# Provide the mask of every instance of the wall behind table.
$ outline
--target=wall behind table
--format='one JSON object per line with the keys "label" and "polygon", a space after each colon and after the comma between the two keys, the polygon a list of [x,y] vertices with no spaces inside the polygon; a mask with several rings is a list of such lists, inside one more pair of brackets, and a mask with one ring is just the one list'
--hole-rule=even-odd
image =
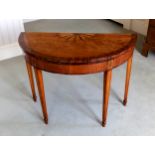
{"label": "wall behind table", "polygon": [[17,19],[1,19],[0,22],[0,60],[8,59],[9,58],[23,54],[22,53],[22,52],[18,44],[18,38],[20,33],[24,31],[23,20]]}
{"label": "wall behind table", "polygon": [[123,24],[123,27],[126,29],[134,31],[143,35],[146,36],[149,22],[149,19],[112,19],[112,20],[117,22]]}

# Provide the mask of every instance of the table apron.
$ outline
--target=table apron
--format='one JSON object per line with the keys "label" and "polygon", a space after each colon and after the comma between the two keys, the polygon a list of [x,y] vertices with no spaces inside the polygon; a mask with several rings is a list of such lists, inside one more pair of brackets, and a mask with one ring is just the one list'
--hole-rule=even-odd
{"label": "table apron", "polygon": [[49,72],[63,74],[72,74],[70,75],[85,74],[96,73],[105,71],[110,70],[124,63],[131,57],[132,57],[133,53],[133,48],[129,48],[127,52],[125,52],[119,56],[115,58],[105,61],[97,63],[83,64],[58,64],[52,63],[48,61],[31,56],[27,54],[25,56],[26,61],[30,64],[36,68]]}

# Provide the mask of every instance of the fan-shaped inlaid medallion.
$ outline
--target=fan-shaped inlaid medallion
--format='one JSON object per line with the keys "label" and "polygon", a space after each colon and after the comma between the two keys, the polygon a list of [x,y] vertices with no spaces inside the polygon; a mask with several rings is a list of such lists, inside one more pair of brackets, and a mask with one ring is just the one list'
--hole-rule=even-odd
{"label": "fan-shaped inlaid medallion", "polygon": [[67,34],[56,34],[59,36],[57,37],[64,38],[64,40],[74,42],[78,41],[78,42],[82,41],[86,41],[94,37],[96,35],[94,34],[89,34],[75,33],[71,33]]}

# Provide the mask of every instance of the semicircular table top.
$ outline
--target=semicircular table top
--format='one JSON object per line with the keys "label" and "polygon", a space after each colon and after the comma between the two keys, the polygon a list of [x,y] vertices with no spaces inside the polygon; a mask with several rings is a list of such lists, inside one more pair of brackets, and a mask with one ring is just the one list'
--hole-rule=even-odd
{"label": "semicircular table top", "polygon": [[20,46],[21,46],[26,54],[43,59],[45,59],[53,63],[66,64],[76,64],[95,63],[100,62],[114,58],[118,56],[127,50],[129,47],[134,46],[136,38],[136,34],[111,34],[85,33],[87,34],[81,33],[58,33],[28,32],[24,32],[20,34],[19,41]]}

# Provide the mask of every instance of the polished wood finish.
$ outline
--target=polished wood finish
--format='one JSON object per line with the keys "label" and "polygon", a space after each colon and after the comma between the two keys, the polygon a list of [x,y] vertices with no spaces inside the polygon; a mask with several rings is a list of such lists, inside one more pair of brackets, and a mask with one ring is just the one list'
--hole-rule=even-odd
{"label": "polished wood finish", "polygon": [[38,88],[38,93],[39,91],[40,98],[42,109],[43,114],[44,118],[44,121],[47,125],[48,123],[48,115],[47,111],[46,102],[44,88],[43,79],[42,75],[42,71],[40,69],[34,68],[35,72],[36,79]]}
{"label": "polished wood finish", "polygon": [[155,19],[150,19],[149,22],[148,30],[146,39],[144,43],[142,51],[142,55],[147,57],[148,55],[148,53],[150,49],[155,50]]}
{"label": "polished wood finish", "polygon": [[125,90],[123,104],[126,105],[127,104],[127,100],[129,87],[129,84],[131,73],[132,59],[132,57],[130,57],[127,63],[126,76]]}
{"label": "polished wood finish", "polygon": [[[110,90],[110,85],[111,79],[112,69],[122,64],[131,59],[133,55],[133,51],[135,44],[137,35],[133,34],[108,34],[74,33],[21,33],[19,39],[19,43],[21,47],[25,53],[25,58],[26,62],[30,64],[35,68],[37,83],[39,91],[44,117],[46,119],[48,119],[47,114],[45,97],[43,85],[43,81],[42,77],[41,70],[54,73],[75,75],[88,74],[92,73],[105,72],[104,77],[104,93],[103,116],[102,125],[105,126],[108,107],[108,102]],[[126,95],[128,91],[129,75],[127,74],[128,77],[126,81]]]}
{"label": "polished wood finish", "polygon": [[107,115],[108,105],[109,98],[110,92],[111,82],[112,74],[112,70],[107,70],[109,71],[105,71],[104,76],[104,100],[103,105],[102,120],[102,126],[104,127],[106,124]]}
{"label": "polished wood finish", "polygon": [[26,64],[29,77],[30,84],[33,98],[34,101],[36,101],[37,97],[36,96],[35,87],[33,77],[32,67],[27,61]]}
{"label": "polished wood finish", "polygon": [[93,34],[89,33],[85,34],[79,33],[21,33],[20,37],[19,38],[19,42],[26,54],[39,59],[42,60],[55,64],[62,65],[70,65],[89,64],[98,63],[119,57],[121,55],[125,54],[127,49],[134,45],[136,38],[137,37],[133,34],[126,35],[116,34]]}

